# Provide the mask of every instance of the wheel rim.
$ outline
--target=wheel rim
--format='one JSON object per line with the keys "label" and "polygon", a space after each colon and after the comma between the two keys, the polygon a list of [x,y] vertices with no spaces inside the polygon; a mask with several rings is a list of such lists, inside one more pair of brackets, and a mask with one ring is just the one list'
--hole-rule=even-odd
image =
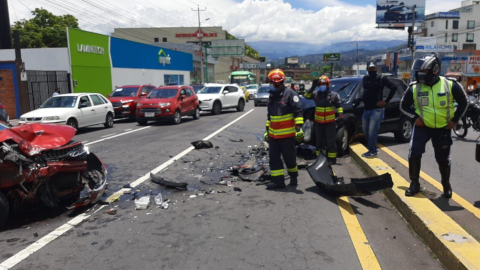
{"label": "wheel rim", "polygon": [[77,127],[76,128],[76,123],[74,121],[70,121],[69,127],[70,126],[76,129]]}
{"label": "wheel rim", "polygon": [[109,126],[113,126],[113,117],[109,115],[107,119],[108,119],[108,124]]}
{"label": "wheel rim", "polygon": [[461,117],[455,125],[454,129],[454,133],[457,135],[462,135],[464,134],[465,126],[464,122],[462,118]]}
{"label": "wheel rim", "polygon": [[200,111],[197,107],[196,112],[196,117],[199,118],[200,116]]}
{"label": "wheel rim", "polygon": [[180,121],[180,115],[177,111],[175,114],[175,119],[174,119],[176,123],[179,123]]}
{"label": "wheel rim", "polygon": [[220,109],[220,107],[218,103],[217,102],[214,106],[214,111],[217,113],[219,113]]}
{"label": "wheel rim", "polygon": [[410,138],[412,133],[412,125],[410,121],[405,121],[403,125],[403,134],[405,138]]}
{"label": "wheel rim", "polygon": [[342,143],[342,147],[344,150],[347,149],[348,145],[348,131],[345,129],[343,132]]}

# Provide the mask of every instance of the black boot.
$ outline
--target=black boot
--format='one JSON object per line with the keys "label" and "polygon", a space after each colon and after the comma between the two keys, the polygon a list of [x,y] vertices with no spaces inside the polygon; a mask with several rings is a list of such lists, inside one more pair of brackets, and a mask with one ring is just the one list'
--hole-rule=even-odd
{"label": "black boot", "polygon": [[284,180],[285,179],[273,179],[272,182],[272,184],[267,185],[267,190],[272,190],[281,189],[286,187]]}
{"label": "black boot", "polygon": [[407,191],[406,189],[405,196],[413,196],[419,192],[420,191],[420,187],[419,178],[421,166],[421,160],[415,160],[409,159],[409,175],[411,182],[410,186]]}
{"label": "black boot", "polygon": [[328,165],[332,165],[336,164],[336,158],[328,158]]}
{"label": "black boot", "polygon": [[443,188],[443,194],[445,198],[452,198],[452,189],[450,183],[450,177],[451,167],[449,163],[445,163],[447,164],[439,164],[439,168],[441,176],[441,181]]}
{"label": "black boot", "polygon": [[290,181],[289,186],[297,187],[298,185],[298,181],[297,176],[290,176]]}

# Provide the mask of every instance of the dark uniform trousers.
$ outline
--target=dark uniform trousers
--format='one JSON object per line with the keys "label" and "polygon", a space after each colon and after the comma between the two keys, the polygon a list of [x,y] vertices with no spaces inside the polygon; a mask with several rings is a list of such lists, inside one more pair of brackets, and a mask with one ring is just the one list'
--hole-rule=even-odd
{"label": "dark uniform trousers", "polygon": [[[284,138],[280,139],[275,139],[270,137],[268,143],[269,141],[269,149],[270,167],[271,171],[283,170],[284,168],[283,162],[281,158],[282,157],[287,167],[288,173],[291,177],[298,177],[298,171],[296,161],[296,142],[295,137]],[[284,181],[284,174],[277,176],[272,175],[272,179],[274,182],[279,181]]]}
{"label": "dark uniform trousers", "polygon": [[316,147],[317,151],[322,151],[326,156],[328,152],[328,158],[336,158],[337,149],[336,142],[336,122],[325,123],[321,123],[315,122],[314,125],[316,140]]}
{"label": "dark uniform trousers", "polygon": [[452,144],[451,131],[444,128],[437,129],[425,127],[419,127],[415,126],[413,130],[412,138],[411,140],[409,158],[413,160],[421,160],[423,153],[425,153],[425,149],[426,143],[430,140],[432,140],[432,145],[434,149],[436,161],[440,165],[450,166],[450,148]]}

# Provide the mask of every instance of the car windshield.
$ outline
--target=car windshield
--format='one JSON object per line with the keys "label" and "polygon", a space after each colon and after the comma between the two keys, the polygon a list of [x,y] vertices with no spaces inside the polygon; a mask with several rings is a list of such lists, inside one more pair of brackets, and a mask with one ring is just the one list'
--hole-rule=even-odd
{"label": "car windshield", "polygon": [[45,102],[40,108],[74,108],[77,100],[77,96],[58,96],[56,97],[52,97]]}
{"label": "car windshield", "polygon": [[10,128],[5,125],[1,123],[0,124],[0,131],[8,129],[8,128]]}
{"label": "car windshield", "polygon": [[259,88],[257,93],[259,94],[260,93],[268,93],[269,91],[269,87],[266,87],[264,86]]}
{"label": "car windshield", "polygon": [[111,97],[134,97],[137,95],[139,87],[127,87],[125,88],[119,88],[115,89],[113,93],[112,92]]}
{"label": "car windshield", "polygon": [[209,86],[205,87],[197,93],[200,94],[219,94],[222,88],[222,87],[219,86],[215,87],[207,87]]}
{"label": "car windshield", "polygon": [[178,89],[155,89],[146,97],[150,99],[153,98],[164,98],[166,99],[173,98],[177,95]]}
{"label": "car windshield", "polygon": [[254,85],[251,86],[247,86],[247,89],[257,89],[257,86],[252,86]]}
{"label": "car windshield", "polygon": [[343,81],[336,81],[338,82],[332,81],[330,88],[330,90],[339,94],[342,101],[342,102],[346,101],[346,100],[353,89],[357,86],[358,82],[354,81],[345,81],[341,80]]}
{"label": "car windshield", "polygon": [[197,92],[198,94],[199,90],[203,89],[203,86],[201,85],[193,85],[192,87],[194,90],[196,94]]}

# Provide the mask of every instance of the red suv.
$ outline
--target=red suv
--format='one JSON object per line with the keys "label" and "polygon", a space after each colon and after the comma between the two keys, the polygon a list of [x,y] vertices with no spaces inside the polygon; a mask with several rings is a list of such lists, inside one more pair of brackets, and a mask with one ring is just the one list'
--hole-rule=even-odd
{"label": "red suv", "polygon": [[146,125],[148,121],[172,120],[174,124],[180,124],[182,116],[193,116],[194,119],[199,119],[200,115],[200,111],[198,99],[192,87],[186,86],[165,86],[156,88],[148,94],[145,98],[138,102],[137,107],[136,116],[137,122],[141,125]]}
{"label": "red suv", "polygon": [[132,120],[135,120],[135,112],[137,104],[140,100],[151,92],[156,87],[152,85],[127,85],[115,89],[112,93],[108,95],[108,100],[112,103],[115,113],[115,118],[124,118],[128,117]]}

